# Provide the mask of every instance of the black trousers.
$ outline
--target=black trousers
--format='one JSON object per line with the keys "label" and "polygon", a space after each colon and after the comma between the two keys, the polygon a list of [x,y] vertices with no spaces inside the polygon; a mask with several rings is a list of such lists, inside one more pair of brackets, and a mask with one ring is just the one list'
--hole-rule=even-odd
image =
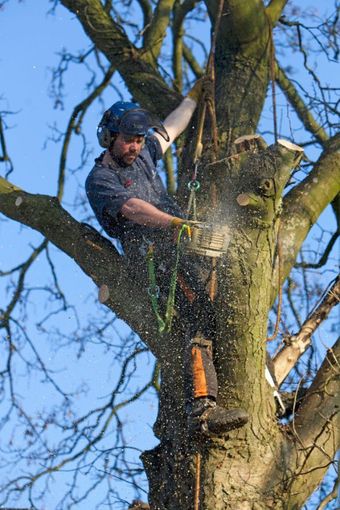
{"label": "black trousers", "polygon": [[[188,331],[185,348],[185,375],[184,373],[186,399],[188,404],[197,398],[208,397],[216,399],[217,395],[217,379],[213,361],[213,345],[216,328],[216,321],[213,306],[200,275],[200,269],[196,257],[181,253],[177,276],[177,281],[175,305],[181,317],[185,319]],[[172,273],[175,266],[176,254],[176,247],[172,241],[164,237],[153,242],[155,271],[160,293],[160,300],[164,305],[168,295]],[[139,278],[144,278],[148,284],[146,255],[149,243],[145,241],[145,245],[134,243],[124,246],[125,253],[131,261],[132,272]]]}

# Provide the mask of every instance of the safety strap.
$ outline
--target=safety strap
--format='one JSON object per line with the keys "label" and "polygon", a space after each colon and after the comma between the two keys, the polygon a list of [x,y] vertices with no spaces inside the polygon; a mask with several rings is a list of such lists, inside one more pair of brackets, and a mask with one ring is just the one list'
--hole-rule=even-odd
{"label": "safety strap", "polygon": [[187,218],[190,218],[195,221],[197,220],[197,204],[196,193],[200,188],[200,184],[198,180],[193,178],[188,184],[188,188],[190,192],[187,210]]}
{"label": "safety strap", "polygon": [[154,258],[154,245],[152,244],[149,246],[147,254],[147,264],[149,280],[149,287],[148,291],[150,298],[152,307],[155,314],[158,325],[158,329],[160,333],[166,333],[171,331],[171,329],[174,312],[178,268],[180,259],[180,249],[181,239],[184,232],[187,232],[188,236],[191,237],[191,230],[189,226],[185,224],[183,224],[178,233],[176,245],[176,255],[175,264],[172,272],[166,306],[165,316],[164,318],[160,315],[158,301],[160,291],[157,285]]}

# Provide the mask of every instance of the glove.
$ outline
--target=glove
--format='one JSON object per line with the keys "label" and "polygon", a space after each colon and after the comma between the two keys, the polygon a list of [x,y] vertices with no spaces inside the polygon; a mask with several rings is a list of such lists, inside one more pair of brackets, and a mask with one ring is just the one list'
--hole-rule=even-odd
{"label": "glove", "polygon": [[200,225],[202,225],[202,222],[199,221],[189,220],[177,217],[173,217],[173,218],[170,223],[170,226],[174,228],[176,228],[180,227],[185,224],[186,225],[187,225],[190,227],[194,227]]}
{"label": "glove", "polygon": [[187,97],[193,99],[197,104],[202,94],[211,94],[212,92],[212,88],[213,84],[211,78],[206,76],[203,76],[203,77],[197,80],[187,95]]}
{"label": "glove", "polygon": [[194,228],[202,224],[201,222],[192,220],[188,220],[177,217],[174,217],[171,221],[170,226],[173,227],[173,242],[175,245],[178,241],[178,234],[182,226],[185,225],[187,228],[186,233],[188,236],[190,240],[192,236],[192,232]]}

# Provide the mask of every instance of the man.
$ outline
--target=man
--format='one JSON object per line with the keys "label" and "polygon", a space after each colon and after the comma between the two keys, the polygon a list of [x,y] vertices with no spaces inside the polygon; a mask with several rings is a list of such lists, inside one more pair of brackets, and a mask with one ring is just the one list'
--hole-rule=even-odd
{"label": "man", "polygon": [[[165,294],[170,279],[171,263],[175,255],[173,230],[185,223],[192,223],[184,219],[184,214],[174,200],[168,195],[156,170],[157,163],[171,144],[186,128],[201,96],[203,80],[199,80],[177,108],[165,119],[164,124],[134,103],[117,102],[104,115],[97,132],[100,145],[107,149],[97,160],[86,181],[86,191],[91,205],[99,222],[109,236],[120,239],[126,256],[135,263],[130,266],[141,278],[146,269],[145,255],[149,243],[155,245],[159,258],[160,283],[161,297]],[[189,429],[209,434],[219,434],[243,425],[248,421],[247,414],[241,409],[228,410],[216,405],[217,389],[217,380],[212,358],[212,341],[215,331],[215,320],[212,306],[194,262],[182,256],[178,278],[177,307],[189,322],[190,336],[186,359],[186,385],[188,421]],[[149,134],[152,128],[155,134]]]}

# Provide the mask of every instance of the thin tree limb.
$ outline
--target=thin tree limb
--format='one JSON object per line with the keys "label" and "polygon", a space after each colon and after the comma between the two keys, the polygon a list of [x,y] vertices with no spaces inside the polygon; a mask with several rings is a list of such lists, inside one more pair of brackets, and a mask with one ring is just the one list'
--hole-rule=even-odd
{"label": "thin tree limb", "polygon": [[180,103],[181,97],[168,87],[153,63],[149,63],[149,56],[143,49],[139,50],[133,45],[122,28],[107,13],[99,0],[61,0],[62,4],[76,15],[90,39],[120,73],[127,87],[134,98],[141,104],[152,111],[164,116],[171,112]]}
{"label": "thin tree limb", "polygon": [[184,43],[183,39],[184,35],[184,30],[183,25],[185,17],[195,6],[198,0],[185,0],[183,3],[177,2],[175,4],[172,29],[173,37],[173,60],[174,82],[177,90],[182,92],[183,82],[183,75],[182,60],[184,52]]}
{"label": "thin tree limb", "polygon": [[27,271],[28,271],[33,263],[42,251],[46,249],[47,245],[47,240],[45,239],[38,247],[34,249],[29,257],[26,262],[21,265],[18,280],[15,291],[9,304],[4,312],[0,316],[0,324],[5,325],[9,320],[12,312],[14,308],[18,302],[21,296],[24,286],[25,279]]}
{"label": "thin tree limb", "polygon": [[284,348],[277,354],[273,360],[274,371],[276,380],[279,386],[280,386],[298,360],[310,345],[312,335],[324,320],[326,319],[333,307],[340,303],[340,277],[338,277],[333,285],[320,304],[302,325],[301,329],[297,334],[293,335],[286,339]]}
{"label": "thin tree limb", "polygon": [[296,444],[291,446],[291,458],[287,472],[292,473],[288,484],[288,495],[287,508],[300,508],[306,500],[319,484],[322,477],[332,463],[336,452],[339,447],[340,433],[339,392],[340,372],[339,368],[340,352],[340,338],[328,352],[311,386],[308,390],[294,420],[294,429],[296,437]]}
{"label": "thin tree limb", "polygon": [[281,67],[277,63],[276,68],[276,78],[277,82],[287,99],[294,109],[297,115],[307,131],[314,135],[318,142],[323,145],[329,138],[326,132],[318,123],[312,114],[310,108],[308,108],[291,81]]}
{"label": "thin tree limb", "polygon": [[152,10],[151,3],[147,0],[138,0],[138,2],[140,6],[143,13],[143,34],[151,22],[152,18]]}
{"label": "thin tree limb", "polygon": [[175,0],[159,0],[156,5],[156,8],[153,14],[151,22],[145,31],[144,38],[144,50],[146,50],[145,60],[154,65],[156,62],[160,52],[166,33],[169,23],[170,17]]}
{"label": "thin tree limb", "polygon": [[6,172],[5,176],[6,178],[10,175],[13,170],[13,165],[11,159],[8,154],[6,144],[4,133],[4,129],[2,117],[0,114],[0,145],[1,151],[0,158],[0,162],[4,162],[8,164],[10,169]]}
{"label": "thin tree limb", "polygon": [[57,195],[58,200],[61,201],[63,196],[64,189],[66,162],[68,150],[72,134],[74,131],[79,132],[80,128],[80,124],[87,109],[92,103],[103,91],[109,84],[115,70],[114,66],[111,65],[109,68],[102,81],[89,95],[74,108],[68,123],[62,146],[59,164]]}
{"label": "thin tree limb", "polygon": [[337,477],[334,484],[332,491],[327,494],[327,496],[323,498],[318,507],[317,510],[325,510],[328,504],[329,503],[337,498],[339,494],[339,477]]}
{"label": "thin tree limb", "polygon": [[184,43],[183,46],[183,55],[190,68],[197,78],[203,76],[204,72],[204,70],[199,64],[195,58],[191,50],[188,46],[188,45]]}
{"label": "thin tree limb", "polygon": [[174,195],[176,192],[176,184],[175,171],[173,161],[173,157],[171,152],[171,148],[169,148],[166,152],[164,156],[164,163],[166,171],[167,181],[167,190],[170,195]]}
{"label": "thin tree limb", "polygon": [[329,241],[324,252],[317,263],[301,262],[295,264],[296,269],[297,268],[302,267],[300,268],[311,269],[318,269],[324,266],[327,262],[329,256],[339,236],[339,231],[336,231],[332,236]]}
{"label": "thin tree limb", "polygon": [[172,63],[174,79],[174,85],[177,91],[181,92],[183,87],[183,67],[182,63],[183,55],[183,43],[184,31],[182,25],[176,26],[174,24],[172,31],[173,48]]}

